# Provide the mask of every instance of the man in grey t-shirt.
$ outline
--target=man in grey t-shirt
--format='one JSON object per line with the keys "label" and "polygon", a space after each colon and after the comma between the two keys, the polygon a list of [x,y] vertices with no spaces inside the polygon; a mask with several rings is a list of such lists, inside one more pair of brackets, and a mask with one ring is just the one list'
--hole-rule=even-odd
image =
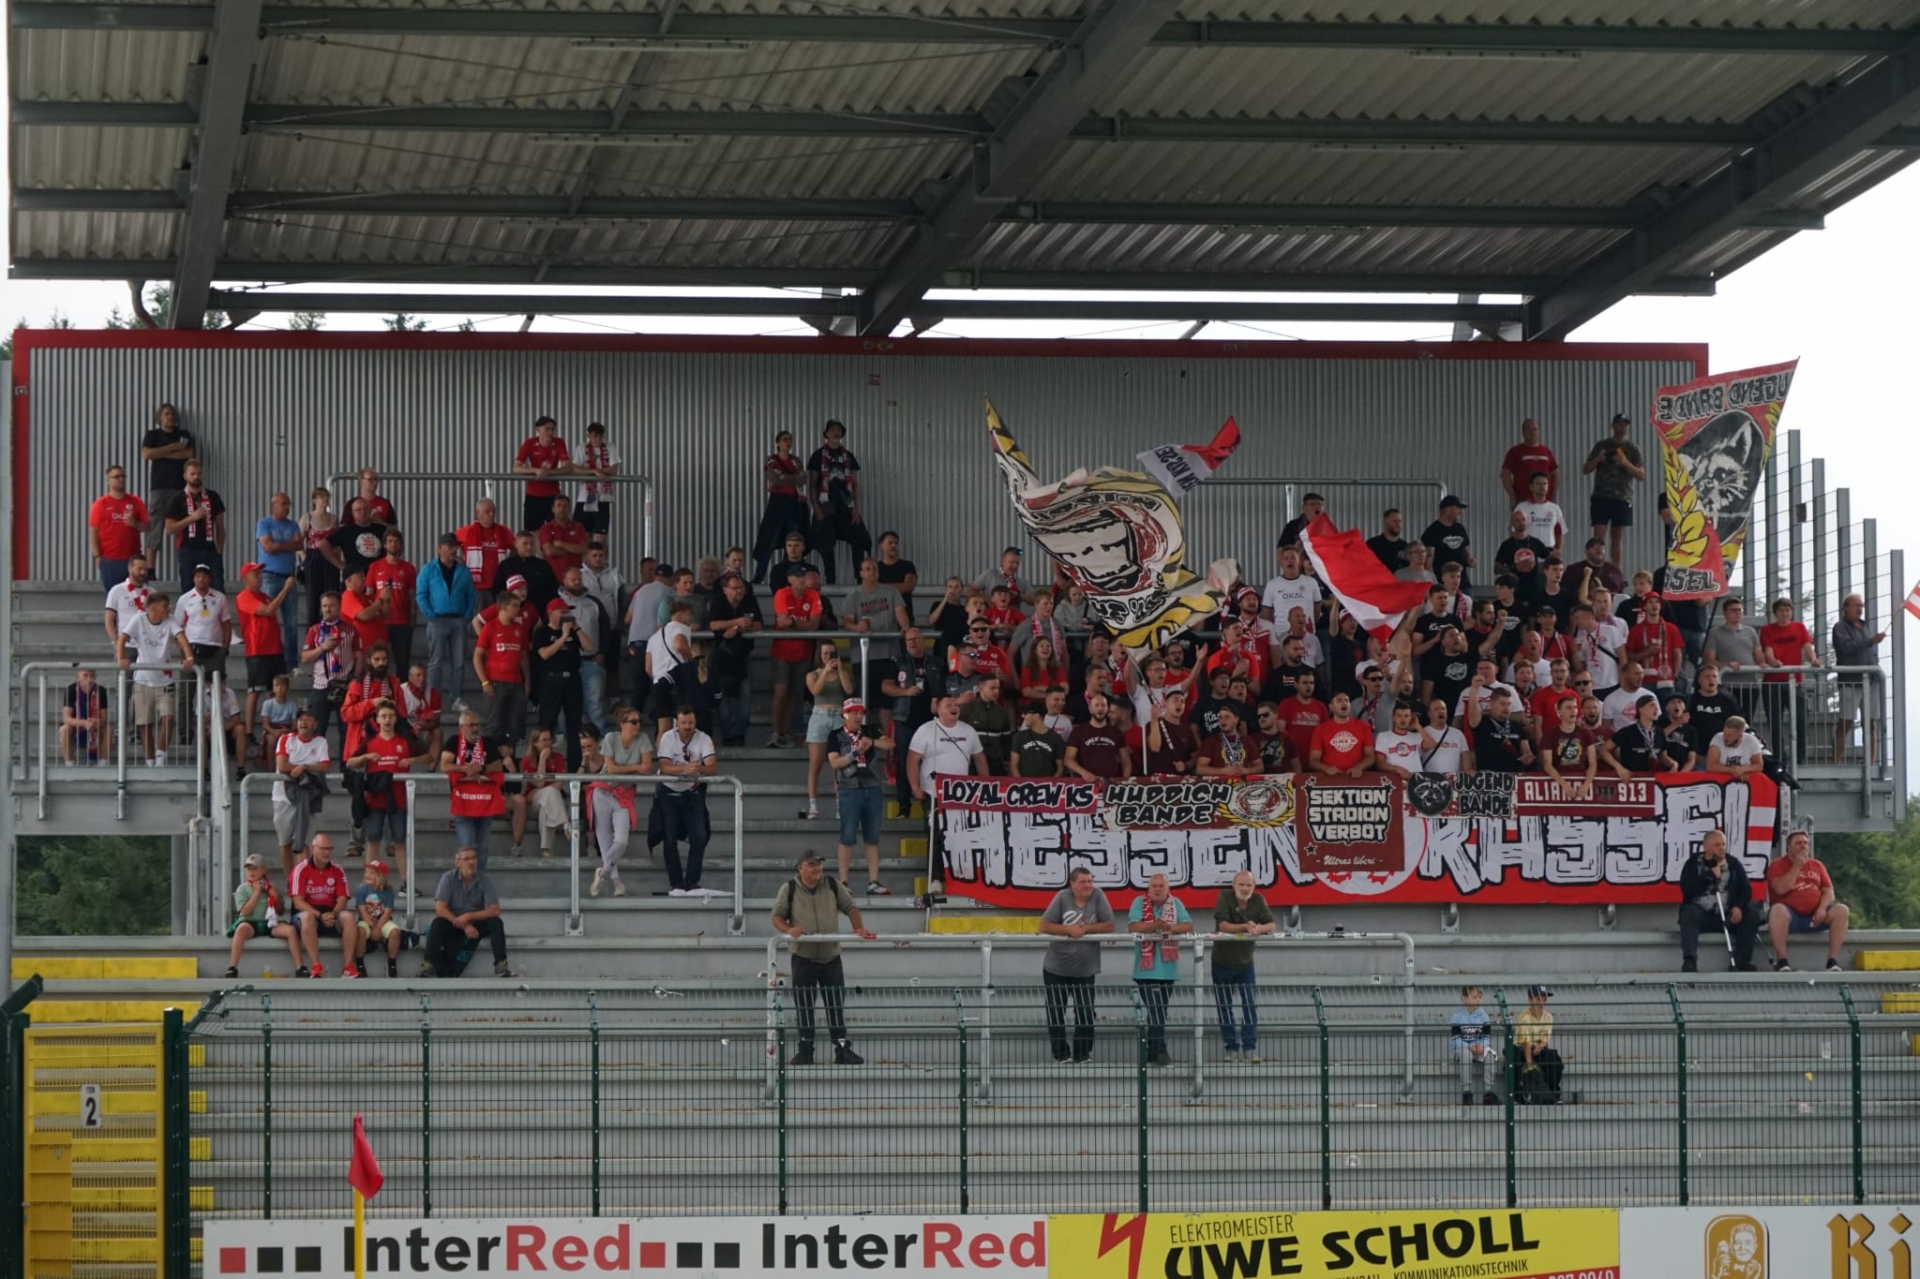
{"label": "man in grey t-shirt", "polygon": [[[895,588],[878,582],[878,562],[871,558],[864,558],[858,566],[858,584],[845,595],[839,609],[842,627],[847,630],[867,633],[875,637],[869,643],[868,661],[892,663],[897,656],[897,646],[894,641],[877,638],[884,635],[899,635],[910,624],[903,600]],[[871,691],[877,693],[877,683]]]}
{"label": "man in grey t-shirt", "polygon": [[1703,651],[1702,663],[1720,671],[1722,685],[1750,719],[1758,709],[1756,695],[1761,668],[1778,664],[1760,640],[1758,631],[1744,623],[1744,605],[1738,598],[1728,598],[1721,603],[1722,623],[1709,631]]}
{"label": "man in grey t-shirt", "polygon": [[[1057,894],[1042,916],[1040,933],[1060,939],[1049,944],[1043,963],[1043,982],[1046,989],[1046,1015],[1052,1056],[1056,1063],[1085,1063],[1091,1058],[1094,1041],[1094,988],[1100,965],[1100,945],[1077,940],[1092,935],[1114,932],[1114,915],[1105,893],[1094,886],[1092,872],[1085,867],[1076,867],[1070,872],[1068,886]],[[1075,1031],[1070,1056],[1065,1031],[1065,1005],[1070,996],[1075,1007]]]}
{"label": "man in grey t-shirt", "polygon": [[442,874],[435,893],[435,917],[424,942],[424,954],[420,977],[458,977],[480,941],[486,938],[492,949],[495,976],[509,976],[504,928],[500,919],[500,900],[491,879],[478,869],[477,851],[472,848],[461,848],[456,854],[454,868]]}

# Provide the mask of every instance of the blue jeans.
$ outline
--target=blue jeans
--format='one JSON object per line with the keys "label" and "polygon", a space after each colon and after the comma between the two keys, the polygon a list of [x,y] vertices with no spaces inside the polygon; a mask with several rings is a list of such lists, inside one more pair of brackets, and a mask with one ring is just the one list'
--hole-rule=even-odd
{"label": "blue jeans", "polygon": [[[281,627],[282,647],[290,672],[299,667],[300,645],[298,614],[299,599],[296,591],[290,592],[282,603],[278,615]],[[277,596],[291,575],[262,571],[262,589],[270,599]]]}
{"label": "blue jeans", "polygon": [[445,708],[450,710],[461,697],[464,673],[473,648],[466,621],[458,616],[446,617],[436,616],[426,619],[429,658],[428,665],[428,684],[441,692]]}
{"label": "blue jeans", "polygon": [[1145,1010],[1147,1022],[1147,1051],[1150,1062],[1167,1055],[1167,1042],[1166,1033],[1169,1001],[1175,982],[1164,979],[1134,979]]}
{"label": "blue jeans", "polygon": [[718,724],[722,744],[744,744],[749,728],[750,704],[750,681],[743,679],[739,684],[730,690],[723,691],[718,703]]}
{"label": "blue jeans", "polygon": [[[705,851],[710,838],[710,823],[704,795],[697,791],[675,792],[657,786],[655,803],[660,809],[663,821],[664,858],[671,888],[693,888],[699,886]],[[688,843],[686,861],[683,869],[678,844],[683,839]]]}
{"label": "blue jeans", "polygon": [[580,683],[586,718],[598,734],[603,737],[612,731],[609,722],[605,694],[605,668],[590,659],[583,658],[580,670]]}
{"label": "blue jeans", "polygon": [[884,788],[878,784],[855,786],[842,786],[838,794],[839,842],[840,847],[854,847],[859,841],[864,827],[865,843],[870,846],[878,846],[884,806]]}
{"label": "blue jeans", "polygon": [[[1216,963],[1211,969],[1218,1019],[1225,1051],[1253,1051],[1256,1047],[1258,1025],[1254,967],[1250,964],[1240,968],[1222,967]],[[1237,1035],[1234,1020],[1234,1004],[1236,988],[1242,1011],[1241,1026]]]}
{"label": "blue jeans", "polygon": [[470,847],[475,848],[479,868],[485,870],[488,864],[490,835],[494,817],[456,817],[454,818],[456,841],[456,849]]}
{"label": "blue jeans", "polygon": [[110,592],[114,586],[126,580],[128,561],[102,558],[99,563],[100,576],[104,591]]}

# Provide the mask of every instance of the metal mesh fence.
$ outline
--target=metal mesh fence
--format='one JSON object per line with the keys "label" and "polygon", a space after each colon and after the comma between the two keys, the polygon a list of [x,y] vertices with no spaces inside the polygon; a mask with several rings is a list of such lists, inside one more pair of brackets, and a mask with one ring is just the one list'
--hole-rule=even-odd
{"label": "metal mesh fence", "polygon": [[1552,1206],[1904,1199],[1920,1191],[1911,1149],[1920,1132],[1920,994],[1875,990],[1861,1005],[1839,984],[1574,987],[1532,1000],[1525,988],[1367,985],[1224,987],[1189,981],[1164,986],[844,987],[837,1008],[815,991],[809,1036],[801,992],[784,985],[679,996],[661,989],[474,991],[362,1004],[240,993],[199,1026],[189,1069],[195,1217],[343,1217],[350,1116],[363,1113],[388,1178],[375,1215],[421,1216],[1181,1210],[1273,1207]]}

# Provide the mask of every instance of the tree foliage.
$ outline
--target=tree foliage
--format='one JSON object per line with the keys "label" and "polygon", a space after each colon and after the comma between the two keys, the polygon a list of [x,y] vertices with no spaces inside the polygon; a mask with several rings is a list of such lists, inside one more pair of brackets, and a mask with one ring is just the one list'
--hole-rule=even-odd
{"label": "tree foliage", "polygon": [[1894,832],[1884,834],[1816,836],[1816,853],[1834,879],[1836,896],[1852,908],[1854,926],[1878,928],[1920,928],[1920,795],[1909,801],[1907,818]]}
{"label": "tree foliage", "polygon": [[383,318],[383,323],[388,331],[405,332],[424,331],[428,325],[426,319],[401,312]]}
{"label": "tree foliage", "polygon": [[167,935],[171,928],[171,842],[167,837],[59,836],[18,839],[17,933],[23,936]]}

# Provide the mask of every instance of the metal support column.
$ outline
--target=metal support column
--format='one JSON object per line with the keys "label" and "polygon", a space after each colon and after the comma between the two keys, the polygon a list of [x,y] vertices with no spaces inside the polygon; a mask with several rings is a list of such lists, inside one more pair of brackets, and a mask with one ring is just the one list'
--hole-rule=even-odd
{"label": "metal support column", "polygon": [[1835,659],[1830,642],[1830,627],[1825,624],[1827,619],[1839,617],[1838,600],[1834,593],[1834,579],[1829,559],[1831,548],[1829,522],[1831,513],[1829,496],[1827,491],[1824,458],[1814,458],[1811,463],[1811,502],[1814,615],[1821,624],[1814,626],[1816,645],[1824,660],[1831,662]]}
{"label": "metal support column", "polygon": [[1895,783],[1892,787],[1892,819],[1897,824],[1905,821],[1907,808],[1907,787],[1904,782],[1907,768],[1907,709],[1911,704],[1908,700],[1906,673],[1907,656],[1906,637],[1906,612],[1900,590],[1907,582],[1903,549],[1893,548],[1888,557],[1891,591],[1889,631],[1891,659],[1892,704],[1898,711],[1889,727],[1890,742],[1884,744]]}
{"label": "metal support column", "polygon": [[1804,594],[1803,554],[1806,541],[1803,530],[1805,506],[1805,493],[1801,455],[1801,432],[1794,430],[1787,433],[1788,469],[1787,545],[1788,555],[1788,595],[1792,599],[1796,618],[1810,618],[1810,630],[1819,628],[1825,615],[1815,612],[1809,612]]}

